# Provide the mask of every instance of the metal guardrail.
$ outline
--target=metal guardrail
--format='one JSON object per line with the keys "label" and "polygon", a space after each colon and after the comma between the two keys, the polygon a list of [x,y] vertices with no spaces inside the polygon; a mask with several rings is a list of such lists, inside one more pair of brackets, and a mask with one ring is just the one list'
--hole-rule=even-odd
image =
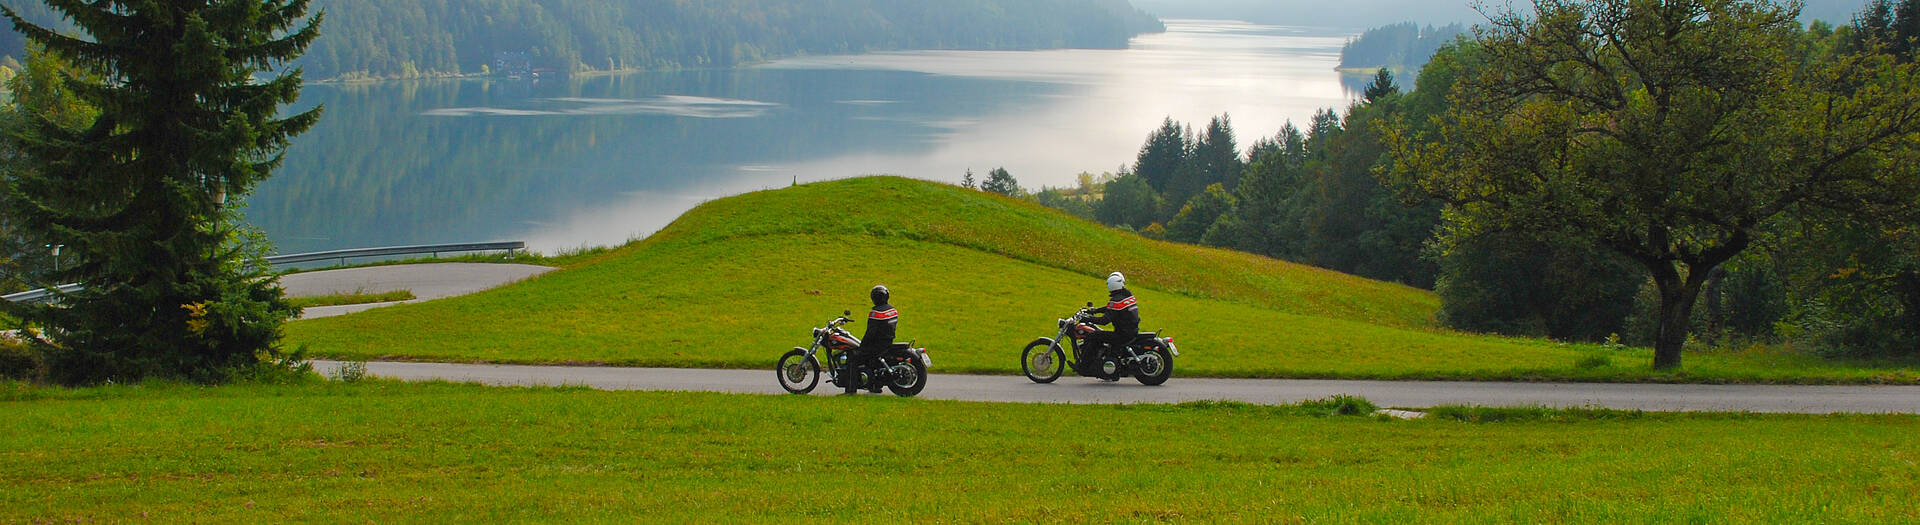
{"label": "metal guardrail", "polygon": [[[456,252],[505,251],[509,253],[525,250],[525,241],[494,242],[396,246],[338,250],[270,256],[264,259],[270,264],[276,265],[337,259],[343,266],[348,258],[355,258],[421,254],[431,254],[437,257],[439,253]],[[39,289],[0,296],[9,302],[49,302],[58,296],[52,289]],[[57,286],[58,294],[69,294],[80,290],[81,286],[77,283]]]}
{"label": "metal guardrail", "polygon": [[[31,302],[36,303],[49,301],[56,296],[54,291],[47,289],[38,289],[6,295],[0,297],[11,302]],[[57,286],[58,293],[74,293],[82,288],[78,283]]]}
{"label": "metal guardrail", "polygon": [[448,252],[504,251],[510,252],[525,250],[525,241],[506,241],[501,242],[467,243],[398,246],[339,250],[272,256],[265,258],[268,263],[278,265],[334,259],[338,259],[344,265],[347,258],[372,257],[429,253],[437,257],[439,253]]}

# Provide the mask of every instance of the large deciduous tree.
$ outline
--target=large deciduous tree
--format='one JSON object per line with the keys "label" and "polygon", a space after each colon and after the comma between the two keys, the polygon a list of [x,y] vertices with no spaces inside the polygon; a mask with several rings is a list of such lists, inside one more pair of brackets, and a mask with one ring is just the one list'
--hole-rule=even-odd
{"label": "large deciduous tree", "polygon": [[1504,12],[1476,38],[1487,64],[1455,83],[1451,107],[1431,133],[1414,133],[1404,126],[1387,134],[1396,161],[1391,176],[1448,204],[1448,236],[1504,231],[1567,236],[1618,252],[1647,270],[1658,291],[1655,368],[1678,367],[1694,302],[1712,270],[1749,247],[1774,222],[1812,207],[1871,214],[1910,205],[1920,182],[1913,169],[1920,133],[1920,75],[1885,54],[1852,54],[1838,60],[1814,60],[1799,48],[1798,4],[1780,5],[1764,0],[1537,0],[1531,13]]}
{"label": "large deciduous tree", "polygon": [[86,73],[65,79],[82,102],[100,111],[91,124],[79,129],[38,117],[16,136],[25,162],[5,188],[24,206],[13,211],[23,231],[64,247],[76,260],[53,275],[60,282],[80,282],[83,290],[60,297],[60,305],[15,309],[40,331],[54,379],[72,384],[157,376],[216,382],[273,357],[281,323],[294,313],[274,280],[265,278],[257,253],[264,248],[236,220],[235,204],[274,169],[291,137],[309,128],[319,118],[318,108],[282,118],[281,108],[296,101],[302,84],[299,70],[279,71],[315,39],[320,17],[306,17],[308,0],[45,0],[48,5],[78,26],[85,35],[65,35],[25,21],[10,9],[0,8],[22,35]]}

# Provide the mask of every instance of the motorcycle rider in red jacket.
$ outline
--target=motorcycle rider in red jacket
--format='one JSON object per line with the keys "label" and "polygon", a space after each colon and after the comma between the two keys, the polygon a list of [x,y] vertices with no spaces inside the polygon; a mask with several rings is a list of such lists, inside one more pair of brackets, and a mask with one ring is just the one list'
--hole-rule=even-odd
{"label": "motorcycle rider in red jacket", "polygon": [[[888,350],[895,345],[899,315],[897,309],[890,305],[890,290],[883,285],[877,285],[869,293],[874,305],[869,314],[865,332],[861,339],[861,345],[856,349],[848,353],[847,362],[848,370],[842,376],[842,386],[848,394],[856,393],[861,386],[861,372],[871,365]],[[881,388],[878,384],[870,387],[873,393],[878,393]]]}
{"label": "motorcycle rider in red jacket", "polygon": [[1082,374],[1112,380],[1117,378],[1107,376],[1102,365],[1138,336],[1140,316],[1136,297],[1125,286],[1125,276],[1119,272],[1112,272],[1107,279],[1107,287],[1109,291],[1109,300],[1106,306],[1094,310],[1094,316],[1088,320],[1097,325],[1112,325],[1112,330],[1094,332],[1088,336],[1091,343],[1089,355],[1083,356],[1076,361]]}

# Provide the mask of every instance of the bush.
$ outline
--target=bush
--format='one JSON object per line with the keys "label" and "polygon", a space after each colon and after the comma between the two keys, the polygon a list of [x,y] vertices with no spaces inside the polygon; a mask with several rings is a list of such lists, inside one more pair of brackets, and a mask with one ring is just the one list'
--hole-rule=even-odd
{"label": "bush", "polygon": [[31,381],[42,379],[44,374],[44,360],[38,350],[31,347],[28,343],[9,334],[0,334],[0,379]]}
{"label": "bush", "polygon": [[1302,403],[1300,407],[1324,416],[1339,416],[1370,415],[1380,408],[1363,397],[1342,394],[1338,394],[1331,397]]}

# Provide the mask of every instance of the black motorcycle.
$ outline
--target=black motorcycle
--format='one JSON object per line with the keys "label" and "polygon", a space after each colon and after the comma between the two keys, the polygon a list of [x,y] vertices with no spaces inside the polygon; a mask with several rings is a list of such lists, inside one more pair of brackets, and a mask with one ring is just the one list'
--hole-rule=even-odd
{"label": "black motorcycle", "polygon": [[883,387],[902,397],[913,397],[924,388],[931,362],[926,350],[912,347],[913,342],[895,344],[879,356],[879,365],[868,363],[852,373],[847,373],[847,353],[860,347],[860,340],[842,327],[850,321],[850,311],[821,328],[813,329],[813,344],[807,348],[796,347],[779,358],[776,371],[781,386],[792,394],[808,394],[819,384],[822,367],[818,358],[820,350],[826,349],[828,382],[834,385],[855,390],[865,389],[877,393]]}
{"label": "black motorcycle", "polygon": [[[1059,333],[1053,338],[1041,337],[1027,345],[1022,355],[1022,367],[1027,377],[1037,383],[1052,383],[1070,366],[1077,370],[1081,369],[1075,364],[1098,346],[1088,336],[1101,330],[1087,320],[1093,316],[1092,304],[1068,318],[1058,319]],[[1111,380],[1131,376],[1146,385],[1160,385],[1170,378],[1173,367],[1173,358],[1180,354],[1171,337],[1161,338],[1157,333],[1143,332],[1122,349],[1109,350],[1109,354],[1097,362],[1097,369],[1079,375]],[[1068,355],[1073,355],[1074,361],[1069,361]],[[1062,349],[1063,340],[1068,348]]]}

